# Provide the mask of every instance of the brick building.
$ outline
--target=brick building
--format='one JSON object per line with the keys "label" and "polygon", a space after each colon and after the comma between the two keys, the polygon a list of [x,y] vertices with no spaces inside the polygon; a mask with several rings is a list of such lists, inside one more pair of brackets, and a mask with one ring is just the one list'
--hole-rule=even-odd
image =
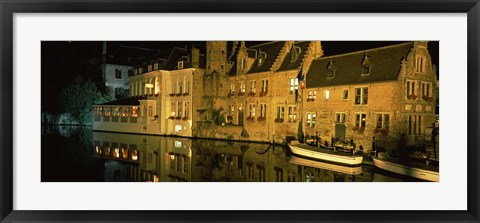
{"label": "brick building", "polygon": [[306,88],[301,90],[302,99],[304,106],[304,123],[303,128],[306,136],[313,136],[318,135],[323,143],[330,143],[332,138],[348,141],[352,140],[356,145],[357,149],[371,150],[374,138],[378,145],[390,150],[397,149],[400,144],[417,144],[429,138],[435,118],[438,84],[436,69],[432,64],[426,42],[419,41],[348,53],[314,59],[306,75]]}
{"label": "brick building", "polygon": [[[213,137],[224,137],[226,133],[231,137],[239,136],[242,140],[267,141],[284,141],[286,136],[297,134],[299,127],[298,121],[300,116],[298,94],[298,77],[307,71],[313,59],[319,57],[323,54],[319,41],[304,41],[300,42],[290,41],[283,41],[269,42],[248,47],[242,42],[232,42],[231,50],[227,53],[227,42],[207,42],[207,75],[211,74],[209,78],[218,79],[218,84],[212,84],[218,88],[210,92],[215,96],[213,107],[219,110],[226,126],[218,129],[219,134],[224,132],[224,136],[217,134]],[[212,94],[207,90],[204,95]],[[204,83],[212,83],[205,79]],[[215,59],[219,63],[212,63]]]}

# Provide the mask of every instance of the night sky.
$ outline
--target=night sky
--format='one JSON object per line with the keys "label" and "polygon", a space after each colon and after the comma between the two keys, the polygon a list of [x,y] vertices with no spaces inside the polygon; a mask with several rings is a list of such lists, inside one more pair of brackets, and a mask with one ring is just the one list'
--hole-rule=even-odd
{"label": "night sky", "polygon": [[[94,81],[99,89],[104,91],[105,89],[100,68],[102,61],[102,41],[42,41],[41,50],[41,77],[42,111],[53,113],[58,110],[56,105],[58,96],[62,88],[76,76],[80,76]],[[107,41],[107,54],[113,54],[121,46],[131,46],[162,51],[168,50],[175,46],[182,47],[188,47],[195,46],[201,48],[201,53],[205,53],[204,51],[205,41]],[[322,41],[322,45],[324,52],[324,56],[328,56],[338,54],[384,46],[399,43],[398,41]],[[429,48],[433,63],[439,67],[439,41],[430,41]],[[247,47],[263,42],[259,41],[255,42],[251,41],[246,43]]]}

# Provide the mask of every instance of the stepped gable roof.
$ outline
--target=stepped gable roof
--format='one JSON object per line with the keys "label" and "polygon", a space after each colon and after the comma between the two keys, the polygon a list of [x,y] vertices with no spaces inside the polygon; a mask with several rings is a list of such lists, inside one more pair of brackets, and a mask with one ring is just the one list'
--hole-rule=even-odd
{"label": "stepped gable roof", "polygon": [[140,104],[139,100],[146,99],[146,97],[130,97],[128,98],[124,98],[112,101],[106,102],[107,103],[95,104],[98,105],[121,105],[125,106],[129,105],[132,106],[136,106],[140,105]]}
{"label": "stepped gable roof", "polygon": [[[283,41],[278,41],[274,42],[270,42],[257,45],[249,47],[249,49],[256,50],[257,52],[257,56],[252,66],[248,72],[246,73],[248,74],[269,71],[270,69],[273,65],[278,55],[281,51],[283,47],[285,42]],[[261,58],[261,52],[266,54],[266,58],[262,59],[264,60],[260,65],[259,61],[259,58]]]}
{"label": "stepped gable roof", "polygon": [[310,44],[310,41],[304,41],[300,42],[296,42],[293,47],[298,47],[299,50],[300,48],[300,52],[295,52],[293,48],[290,51],[286,56],[282,64],[278,70],[276,71],[283,71],[287,70],[298,69],[301,64],[306,52],[307,52],[308,48]]}
{"label": "stepped gable roof", "polygon": [[[406,58],[410,50],[413,46],[413,42],[406,42],[408,43],[399,44],[377,48],[336,55],[314,59],[307,73],[306,80],[306,87],[308,88],[343,85],[358,84],[376,82],[396,80],[399,74],[401,67],[401,61]],[[370,67],[370,72],[366,75],[362,75],[362,63],[365,57],[367,54]],[[330,61],[333,61],[333,68],[335,71],[334,77],[327,77],[327,74]]]}
{"label": "stepped gable roof", "polygon": [[129,66],[133,66],[137,64],[139,64],[146,60],[148,60],[152,58],[156,55],[156,51],[151,49],[131,46],[120,45],[114,52],[113,54],[108,56],[107,61],[108,64],[124,65]]}
{"label": "stepped gable roof", "polygon": [[237,63],[235,62],[233,62],[233,65],[230,69],[227,74],[230,76],[235,76],[237,71]]}

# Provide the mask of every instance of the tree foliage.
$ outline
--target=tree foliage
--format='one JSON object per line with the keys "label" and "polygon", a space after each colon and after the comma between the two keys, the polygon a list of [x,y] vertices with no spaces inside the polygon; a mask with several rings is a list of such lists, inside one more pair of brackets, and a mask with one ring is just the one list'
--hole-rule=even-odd
{"label": "tree foliage", "polygon": [[60,110],[64,113],[70,113],[76,122],[84,124],[91,124],[93,116],[93,104],[103,103],[113,99],[106,94],[102,94],[96,86],[94,82],[89,79],[83,80],[80,76],[76,76],[73,80],[60,91],[59,100],[59,104]]}

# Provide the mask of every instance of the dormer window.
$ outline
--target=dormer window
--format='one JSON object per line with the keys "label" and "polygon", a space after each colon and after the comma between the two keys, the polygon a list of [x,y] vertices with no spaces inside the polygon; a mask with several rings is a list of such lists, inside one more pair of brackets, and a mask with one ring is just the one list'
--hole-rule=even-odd
{"label": "dormer window", "polygon": [[183,61],[178,61],[178,69],[183,69],[184,64]]}
{"label": "dormer window", "polygon": [[334,78],[335,74],[335,70],[334,63],[332,59],[330,59],[330,61],[327,67],[327,78],[329,79]]}
{"label": "dormer window", "polygon": [[369,75],[370,73],[370,65],[369,58],[368,54],[365,54],[365,55],[362,62],[362,68],[361,72],[363,72],[360,74],[365,75]]}
{"label": "dormer window", "polygon": [[263,64],[265,60],[267,55],[266,54],[265,52],[260,52],[259,57],[258,64],[259,66]]}
{"label": "dormer window", "polygon": [[298,60],[299,56],[301,52],[301,48],[297,46],[293,46],[291,52],[291,61],[289,62],[293,63]]}
{"label": "dormer window", "polygon": [[368,75],[370,72],[370,65],[368,64],[364,65],[362,65],[362,75]]}

